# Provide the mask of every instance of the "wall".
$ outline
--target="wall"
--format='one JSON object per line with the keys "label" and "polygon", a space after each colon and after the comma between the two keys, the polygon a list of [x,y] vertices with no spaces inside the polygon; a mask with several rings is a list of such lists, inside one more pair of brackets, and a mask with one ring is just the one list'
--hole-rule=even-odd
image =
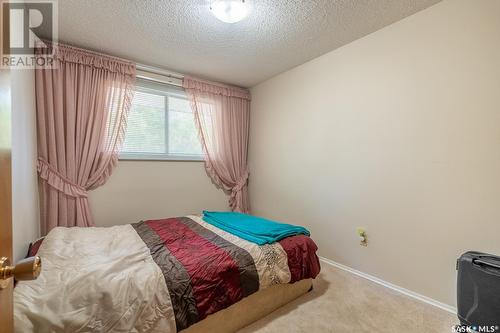
{"label": "wall", "polygon": [[97,226],[108,226],[119,224],[133,223],[143,219],[148,219],[181,216],[189,214],[199,214],[203,210],[227,210],[227,196],[212,184],[204,169],[203,162],[148,161],[121,161],[106,184],[90,193],[90,203],[94,218]]}
{"label": "wall", "polygon": [[34,76],[34,70],[11,70],[12,109],[12,186],[13,242],[13,257],[14,262],[22,258],[26,255],[29,243],[39,237],[39,222],[38,191],[36,167],[37,148],[36,129],[36,118]]}
{"label": "wall", "polygon": [[[462,252],[472,249],[500,254],[500,73],[500,1],[449,0],[438,4],[343,47],[277,76],[253,88],[250,151],[250,186],[251,204],[254,213],[283,221],[307,226],[318,244],[320,255],[445,303],[455,305],[455,261]],[[367,227],[369,247],[361,247],[355,232],[356,225]]]}

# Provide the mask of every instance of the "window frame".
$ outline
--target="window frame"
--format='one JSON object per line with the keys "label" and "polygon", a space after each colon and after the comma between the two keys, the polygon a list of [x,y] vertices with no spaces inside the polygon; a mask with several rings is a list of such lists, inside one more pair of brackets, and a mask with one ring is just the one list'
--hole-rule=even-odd
{"label": "window frame", "polygon": [[[165,97],[165,106],[164,110],[165,114],[165,144],[168,150],[169,131],[168,133],[169,125],[169,103],[168,98],[170,96],[188,101],[188,99],[183,88],[175,85],[142,78],[136,80],[135,91],[150,93],[152,92]],[[203,153],[199,155],[176,153],[163,153],[141,152],[126,152],[120,151],[117,158],[121,161],[177,161],[200,162],[204,162],[204,155]],[[162,86],[167,86],[167,88],[163,90],[158,88]]]}

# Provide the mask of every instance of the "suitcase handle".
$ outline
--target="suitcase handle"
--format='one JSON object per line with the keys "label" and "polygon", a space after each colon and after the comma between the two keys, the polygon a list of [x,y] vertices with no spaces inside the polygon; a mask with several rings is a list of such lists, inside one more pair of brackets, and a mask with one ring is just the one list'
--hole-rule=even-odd
{"label": "suitcase handle", "polygon": [[496,264],[481,260],[482,259],[473,259],[472,263],[479,265],[483,265],[491,267],[498,269],[500,269],[500,265]]}

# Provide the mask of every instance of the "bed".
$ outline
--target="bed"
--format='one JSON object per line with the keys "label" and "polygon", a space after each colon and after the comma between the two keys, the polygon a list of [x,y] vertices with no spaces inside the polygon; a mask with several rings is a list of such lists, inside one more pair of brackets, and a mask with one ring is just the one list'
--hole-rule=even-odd
{"label": "bed", "polygon": [[104,228],[55,228],[45,238],[37,251],[43,262],[42,272],[37,280],[19,282],[14,291],[14,311],[16,332],[186,332],[232,332],[247,325],[306,292],[312,287],[311,281],[319,273],[320,267],[315,244],[307,235],[295,235],[271,244],[257,245],[207,223],[199,216],[193,216],[143,221],[138,223]]}

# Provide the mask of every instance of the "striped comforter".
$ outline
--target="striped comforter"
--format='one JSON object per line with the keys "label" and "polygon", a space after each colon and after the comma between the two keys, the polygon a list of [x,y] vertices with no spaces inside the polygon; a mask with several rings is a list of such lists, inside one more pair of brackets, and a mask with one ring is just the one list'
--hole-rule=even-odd
{"label": "striped comforter", "polygon": [[237,237],[205,222],[198,216],[145,221],[134,224],[104,228],[56,228],[47,235],[38,253],[42,257],[43,269],[38,280],[18,283],[14,293],[16,332],[43,331],[68,332],[177,332],[261,289],[277,284],[290,283],[307,278],[314,278],[319,272],[319,262],[316,253],[317,247],[309,237],[301,235],[286,238],[277,243],[260,246]]}

